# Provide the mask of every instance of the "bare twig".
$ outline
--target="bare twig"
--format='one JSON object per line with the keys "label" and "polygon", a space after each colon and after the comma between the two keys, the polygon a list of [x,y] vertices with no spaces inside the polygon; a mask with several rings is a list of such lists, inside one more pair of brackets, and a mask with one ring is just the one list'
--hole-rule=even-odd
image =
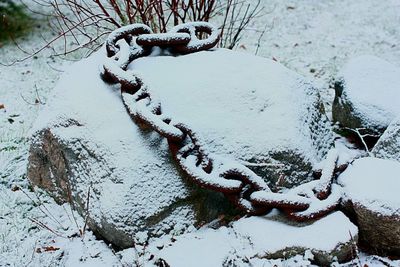
{"label": "bare twig", "polygon": [[[50,15],[49,25],[56,34],[55,38],[48,40],[44,38],[44,45],[32,52],[26,51],[23,47],[19,47],[26,55],[25,57],[15,60],[8,64],[0,63],[7,66],[15,64],[29,59],[48,48],[53,49],[55,56],[65,56],[83,49],[87,50],[89,55],[103,43],[105,36],[115,29],[130,23],[142,23],[150,26],[154,32],[166,32],[168,27],[191,21],[209,21],[216,16],[223,16],[223,21],[220,27],[221,33],[221,39],[220,46],[233,49],[239,41],[252,20],[260,16],[262,11],[261,0],[252,3],[248,0],[160,0],[42,0],[33,0],[37,4],[47,8],[51,7],[53,11]],[[55,51],[55,43],[62,42],[62,51]],[[266,30],[261,33],[261,39]]]}
{"label": "bare twig", "polygon": [[61,224],[59,220],[56,219],[56,218],[49,210],[46,206],[40,199],[36,192],[34,190],[33,192],[38,202],[36,204],[36,202],[26,191],[21,188],[20,187],[21,192],[31,200],[33,204],[35,204],[38,208],[44,215],[48,217],[56,223],[63,229],[65,229],[65,227]]}
{"label": "bare twig", "polygon": [[86,211],[85,220],[82,232],[82,238],[83,238],[85,234],[88,221],[89,215],[89,206],[90,196],[90,192],[91,184],[88,189],[86,204]]}
{"label": "bare twig", "polygon": [[71,215],[75,224],[78,233],[81,234],[81,232],[77,222],[77,220],[74,214],[74,210],[73,210],[75,206],[73,201],[72,198],[72,193],[70,184],[69,179],[66,180],[67,190],[67,196],[71,213]]}
{"label": "bare twig", "polygon": [[68,237],[62,235],[45,224],[34,218],[29,218],[30,221],[47,230],[59,237],[66,238]]}
{"label": "bare twig", "polygon": [[264,35],[268,28],[268,30],[271,30],[273,27],[273,22],[272,25],[268,26],[268,24],[266,24],[263,30],[259,36],[257,43],[256,52],[255,50],[255,55],[257,55],[260,47],[261,47],[261,41]]}
{"label": "bare twig", "polygon": [[256,4],[251,4],[250,2],[238,0],[228,0],[224,17],[224,21],[221,28],[222,35],[221,36],[220,46],[230,49],[233,49],[238,43],[241,39],[244,31],[246,30],[250,23],[252,21],[259,16],[263,15],[264,8],[261,4],[261,0],[257,0]]}
{"label": "bare twig", "polygon": [[369,134],[370,133],[364,134],[361,133],[362,130],[367,130],[364,128],[354,128],[356,129],[346,127],[343,129],[350,131],[354,133],[358,136],[364,147],[369,156],[372,156],[372,153],[371,153],[367,144],[365,140],[365,137],[379,137],[379,135]]}
{"label": "bare twig", "polygon": [[[359,255],[359,253],[357,245],[352,235],[351,231],[349,231],[350,238],[352,243],[352,247],[353,247],[351,251],[353,259],[355,255],[355,258],[359,261],[358,262],[359,266],[362,267],[362,265]],[[355,254],[354,256],[353,254],[354,252]]]}
{"label": "bare twig", "polygon": [[394,267],[396,266],[389,261],[379,256],[373,255],[372,258],[373,259],[380,262],[381,263],[385,266],[390,267]]}

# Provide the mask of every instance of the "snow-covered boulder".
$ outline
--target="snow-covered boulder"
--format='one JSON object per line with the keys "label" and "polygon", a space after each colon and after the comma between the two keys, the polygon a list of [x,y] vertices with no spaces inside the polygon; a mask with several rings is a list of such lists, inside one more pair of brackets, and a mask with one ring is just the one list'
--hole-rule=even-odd
{"label": "snow-covered boulder", "polygon": [[342,212],[335,212],[320,220],[308,225],[290,225],[273,218],[257,217],[243,218],[228,227],[223,227],[216,230],[208,228],[178,237],[176,241],[167,240],[164,244],[157,244],[161,251],[155,252],[158,261],[163,261],[171,266],[178,267],[195,266],[252,266],[250,260],[257,258],[275,259],[280,258],[289,258],[301,253],[319,265],[327,266],[335,260],[342,262],[351,259],[353,247],[357,241],[358,229]]}
{"label": "snow-covered boulder", "polygon": [[386,159],[390,159],[400,161],[400,117],[396,118],[388,127],[378,141],[374,147],[372,152],[376,157]]}
{"label": "snow-covered boulder", "polygon": [[382,133],[391,122],[400,112],[400,68],[397,67],[383,60],[373,56],[360,56],[349,61],[339,73],[335,85],[335,96],[332,113],[334,120],[339,122],[342,126],[354,129],[359,128],[365,129],[372,133]]}
{"label": "snow-covered boulder", "polygon": [[339,178],[339,183],[344,187],[344,205],[352,214],[355,218],[359,227],[359,239],[361,243],[375,253],[396,255],[400,256],[400,199],[399,195],[400,185],[400,163],[396,161],[368,157],[355,160]]}
{"label": "snow-covered boulder", "polygon": [[149,84],[152,92],[162,103],[163,114],[167,114],[178,121],[186,124],[199,133],[209,152],[224,156],[240,162],[272,182],[277,181],[281,176],[284,186],[290,186],[310,177],[311,166],[322,160],[327,151],[333,144],[332,128],[326,116],[318,91],[302,77],[276,62],[247,54],[221,49],[217,51],[206,51],[181,57],[151,57],[139,59],[130,65],[130,69],[138,70],[145,83]]}
{"label": "snow-covered boulder", "polygon": [[[101,50],[87,59],[73,65],[60,80],[48,105],[41,113],[33,130],[33,139],[30,151],[28,177],[34,184],[44,188],[60,201],[69,201],[84,216],[88,215],[91,228],[113,243],[121,247],[131,246],[136,232],[145,230],[154,235],[172,231],[179,233],[188,226],[211,220],[222,213],[228,213],[231,207],[222,195],[193,187],[182,176],[173,161],[166,141],[156,133],[139,127],[131,119],[124,108],[118,88],[106,84],[100,78],[100,70],[105,59],[105,52]],[[300,76],[273,61],[227,50],[217,50],[176,57],[148,57],[133,62],[130,67],[141,73],[142,78],[161,101],[164,112],[179,121],[186,123],[201,136],[207,149],[212,153],[247,165],[273,185],[280,176],[281,185],[291,185],[310,180],[312,166],[322,158],[332,143],[332,132],[317,91]]]}

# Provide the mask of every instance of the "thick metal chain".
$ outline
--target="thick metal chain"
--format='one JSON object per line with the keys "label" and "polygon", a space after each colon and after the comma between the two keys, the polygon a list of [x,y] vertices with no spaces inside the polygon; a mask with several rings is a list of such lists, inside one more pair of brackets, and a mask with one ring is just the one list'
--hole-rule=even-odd
{"label": "thick metal chain", "polygon": [[[130,116],[140,125],[146,125],[168,140],[170,150],[181,169],[197,185],[207,189],[224,193],[232,203],[242,210],[249,214],[258,215],[264,214],[272,208],[277,208],[283,211],[291,218],[298,221],[302,221],[320,218],[335,209],[339,203],[342,195],[340,187],[332,182],[335,176],[347,166],[337,166],[338,154],[335,149],[329,151],[325,163],[325,167],[317,173],[318,179],[287,190],[283,193],[277,192],[272,192],[264,180],[244,165],[229,161],[220,156],[209,153],[197,133],[187,125],[179,122],[178,118],[172,118],[163,112],[161,104],[154,96],[150,89],[135,72],[127,69],[128,65],[135,59],[149,55],[153,47],[160,47],[171,50],[173,53],[184,54],[207,50],[216,46],[219,40],[219,31],[209,23],[203,22],[194,22],[176,26],[170,32],[162,34],[153,34],[148,26],[141,24],[134,24],[123,27],[111,33],[106,42],[108,60],[104,63],[102,77],[106,82],[120,84],[123,102]],[[204,39],[198,39],[199,35],[209,35]]]}

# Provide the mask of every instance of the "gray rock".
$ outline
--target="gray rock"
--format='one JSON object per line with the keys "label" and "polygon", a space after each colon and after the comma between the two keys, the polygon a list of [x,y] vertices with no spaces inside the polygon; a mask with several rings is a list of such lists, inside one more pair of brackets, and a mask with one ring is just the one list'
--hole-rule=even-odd
{"label": "gray rock", "polygon": [[391,215],[383,215],[379,212],[374,211],[369,208],[359,203],[354,203],[350,201],[346,203],[348,209],[352,210],[356,217],[360,232],[359,239],[360,244],[363,248],[372,253],[384,256],[400,256],[400,215],[398,212]]}
{"label": "gray rock", "polygon": [[[291,225],[284,221],[278,221],[274,218],[253,217],[249,218],[243,218],[226,228],[221,228],[216,230],[206,229],[193,233],[187,234],[177,238],[176,242],[169,244],[164,244],[163,249],[155,256],[163,260],[171,266],[192,266],[194,262],[202,261],[207,266],[255,266],[262,265],[263,259],[266,266],[270,265],[269,259],[288,259],[297,255],[304,255],[312,259],[318,265],[327,266],[336,261],[342,262],[349,261],[354,255],[353,250],[358,238],[358,229],[342,212],[337,212],[310,224],[299,224]],[[260,259],[257,264],[251,264],[251,259]]]}
{"label": "gray rock", "polygon": [[376,57],[370,56],[363,56],[350,60],[339,73],[334,86],[335,92],[335,97],[332,109],[333,120],[339,122],[342,126],[354,129],[363,129],[364,133],[381,134],[387,128],[390,123],[400,112],[400,105],[397,104],[400,97],[400,68]]}
{"label": "gray rock", "polygon": [[378,141],[374,147],[372,152],[376,157],[384,159],[390,159],[400,161],[400,118],[397,118],[390,124]]}
{"label": "gray rock", "polygon": [[368,157],[356,160],[348,168],[338,179],[339,183],[343,185],[345,196],[343,199],[343,207],[355,220],[359,228],[359,239],[361,246],[375,254],[386,255],[400,256],[400,200],[398,196],[398,192],[400,181],[398,175],[400,172],[400,163],[396,161]]}
{"label": "gray rock", "polygon": [[[186,180],[174,164],[169,153],[167,142],[156,133],[138,127],[131,119],[123,106],[118,88],[104,83],[98,74],[106,53],[102,50],[90,57],[73,65],[60,80],[48,105],[41,113],[33,129],[29,160],[28,177],[34,184],[45,189],[59,202],[69,202],[83,216],[88,215],[90,228],[114,244],[122,248],[132,246],[137,232],[148,231],[150,235],[157,236],[173,231],[177,235],[188,227],[210,221],[220,215],[232,213],[232,207],[221,194],[198,189]],[[145,81],[159,97],[166,113],[178,118],[190,125],[204,138],[206,147],[210,152],[242,162],[262,175],[269,173],[265,180],[272,184],[283,174],[295,178],[283,180],[285,185],[290,185],[311,179],[311,166],[322,158],[332,143],[332,132],[317,91],[300,77],[277,63],[265,59],[223,50],[177,57],[162,57],[141,59],[134,63],[135,68],[141,72]]]}
{"label": "gray rock", "polygon": [[302,77],[276,62],[242,53],[221,49],[217,51],[197,53],[183,57],[150,57],[137,60],[131,67],[140,71],[142,77],[154,90],[162,105],[163,112],[189,125],[200,134],[209,151],[240,161],[268,180],[273,186],[279,179],[282,186],[292,186],[310,177],[312,165],[322,160],[326,152],[333,144],[332,128],[325,114],[325,110],[317,90]]}

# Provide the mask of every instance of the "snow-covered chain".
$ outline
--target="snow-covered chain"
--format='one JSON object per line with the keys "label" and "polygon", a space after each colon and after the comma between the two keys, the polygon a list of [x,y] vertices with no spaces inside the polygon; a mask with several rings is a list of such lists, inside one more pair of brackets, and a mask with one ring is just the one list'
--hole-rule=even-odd
{"label": "snow-covered chain", "polygon": [[[120,84],[123,102],[128,112],[135,122],[149,127],[168,140],[170,150],[181,169],[195,183],[204,188],[224,193],[235,205],[249,214],[258,215],[264,214],[273,208],[277,208],[283,211],[291,218],[301,221],[320,218],[336,208],[342,196],[340,188],[332,181],[338,171],[336,165],[338,157],[337,151],[333,149],[328,153],[324,167],[320,172],[320,179],[303,184],[284,193],[272,192],[263,178],[259,176],[242,164],[228,160],[207,152],[199,135],[192,129],[178,120],[163,113],[161,103],[157,101],[153,94],[137,73],[126,70],[129,64],[135,59],[149,55],[152,48],[156,46],[170,49],[173,53],[186,54],[211,49],[219,43],[219,32],[214,26],[206,22],[194,22],[175,26],[169,33],[159,34],[153,34],[148,26],[140,24],[135,24],[123,27],[110,34],[106,42],[106,46],[108,58],[103,67],[102,77],[104,81]],[[207,33],[207,38],[201,40],[197,37]]]}

